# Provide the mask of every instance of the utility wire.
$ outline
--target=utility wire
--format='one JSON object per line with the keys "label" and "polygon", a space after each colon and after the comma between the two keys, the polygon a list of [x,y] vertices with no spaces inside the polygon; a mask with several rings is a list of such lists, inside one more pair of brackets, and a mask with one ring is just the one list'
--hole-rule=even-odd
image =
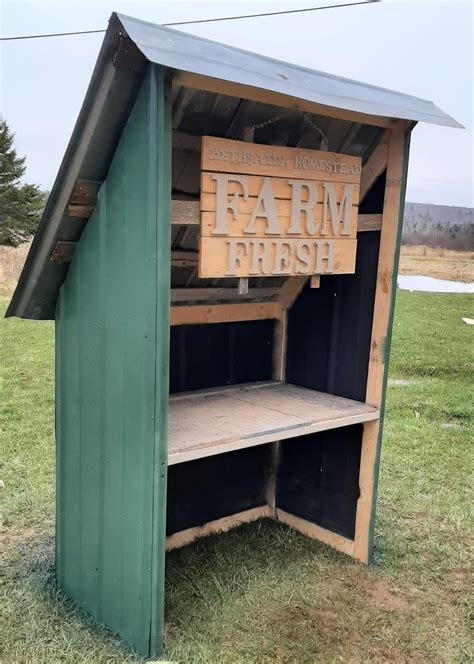
{"label": "utility wire", "polygon": [[54,33],[31,35],[20,36],[6,37],[1,37],[0,41],[7,41],[20,40],[31,39],[44,38],[55,37],[68,36],[88,34],[99,33],[103,33],[107,31],[104,29],[100,29],[98,30],[94,30],[80,31],[70,32]]}
{"label": "utility wire", "polygon": [[[254,18],[292,14],[307,12],[312,12],[320,10],[346,7],[358,5],[370,4],[375,2],[379,2],[382,0],[361,0],[359,1],[339,4],[288,10],[284,10],[276,12],[270,12],[258,14],[253,14],[192,20],[186,21],[163,23],[161,27],[168,27],[197,24]],[[92,34],[107,32],[104,28],[99,30],[92,30],[68,32],[5,37],[0,37],[0,41],[7,41],[31,39]]]}

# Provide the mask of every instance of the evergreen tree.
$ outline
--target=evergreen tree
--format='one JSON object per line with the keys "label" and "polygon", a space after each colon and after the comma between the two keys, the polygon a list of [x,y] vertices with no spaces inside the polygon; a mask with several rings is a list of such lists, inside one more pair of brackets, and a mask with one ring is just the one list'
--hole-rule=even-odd
{"label": "evergreen tree", "polygon": [[5,120],[0,115],[0,243],[15,246],[26,240],[30,236],[34,234],[40,219],[47,195],[35,185],[21,183],[21,179],[26,170],[24,157],[19,157],[14,147],[14,137]]}

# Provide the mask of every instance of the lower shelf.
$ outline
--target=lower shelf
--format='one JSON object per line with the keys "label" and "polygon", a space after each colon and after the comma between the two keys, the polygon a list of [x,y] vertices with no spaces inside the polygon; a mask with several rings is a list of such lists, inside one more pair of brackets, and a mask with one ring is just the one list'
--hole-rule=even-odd
{"label": "lower shelf", "polygon": [[274,381],[269,383],[256,383],[198,391],[171,396],[169,404],[168,451],[168,464],[171,465],[231,451],[335,428],[342,427],[379,419],[379,410],[367,404],[289,384]]}

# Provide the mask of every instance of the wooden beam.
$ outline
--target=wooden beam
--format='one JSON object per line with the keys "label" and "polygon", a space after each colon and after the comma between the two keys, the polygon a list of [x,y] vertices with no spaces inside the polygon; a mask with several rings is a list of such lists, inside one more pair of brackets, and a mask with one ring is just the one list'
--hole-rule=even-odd
{"label": "wooden beam", "polygon": [[170,320],[170,325],[204,324],[272,319],[279,319],[281,316],[281,309],[278,302],[269,302],[267,303],[252,303],[212,305],[179,306],[171,307]]}
{"label": "wooden beam", "polygon": [[391,132],[385,131],[382,135],[378,143],[367,160],[363,165],[361,174],[360,191],[360,202],[362,202],[378,177],[383,173],[387,166],[389,134]]}
{"label": "wooden beam", "polygon": [[200,223],[200,202],[191,200],[171,200],[172,208],[172,225],[177,225],[181,226],[183,225],[190,226],[190,225],[199,227]]}
{"label": "wooden beam", "polygon": [[280,288],[279,302],[283,310],[287,310],[291,307],[298,296],[303,289],[309,278],[306,276],[291,276],[287,277],[281,289]]}
{"label": "wooden beam", "polygon": [[[398,254],[402,219],[403,188],[406,180],[406,166],[408,157],[404,131],[391,131],[389,139],[388,150],[387,173],[382,221],[373,322],[372,327],[366,397],[366,402],[380,409],[383,404],[388,364],[388,352],[391,334],[390,330],[396,284],[394,277],[398,267],[395,258]],[[359,479],[359,497],[357,505],[354,545],[354,557],[367,564],[370,553],[374,513],[374,493],[376,486],[378,470],[381,430],[381,422],[364,423]]]}
{"label": "wooden beam", "polygon": [[63,264],[70,263],[78,242],[61,241],[57,241],[55,246],[50,258],[51,262],[59,265]]}
{"label": "wooden beam", "polygon": [[101,181],[78,179],[71,194],[67,208],[67,213],[70,217],[82,219],[88,219],[95,207],[97,200],[98,192],[102,184]]}
{"label": "wooden beam", "polygon": [[219,79],[186,72],[177,72],[173,80],[173,84],[235,97],[238,97],[276,106],[282,108],[289,108],[343,120],[387,128],[396,127],[401,123],[398,119],[366,114],[337,108],[313,102],[302,100],[298,98],[275,92],[242,84],[226,81]]}
{"label": "wooden beam", "polygon": [[362,214],[358,215],[357,224],[357,232],[380,231],[382,226],[382,214]]}
{"label": "wooden beam", "polygon": [[351,556],[353,555],[354,542],[351,540],[331,531],[317,525],[299,517],[288,513],[278,508],[275,511],[276,519],[308,537],[322,542],[341,552]]}
{"label": "wooden beam", "polygon": [[196,267],[198,262],[198,251],[193,251],[171,250],[171,265],[175,267]]}
{"label": "wooden beam", "polygon": [[279,288],[274,287],[270,288],[252,288],[245,294],[239,294],[236,288],[171,288],[171,303],[185,302],[190,301],[234,300],[265,299],[278,296],[279,292]]}
{"label": "wooden beam", "polygon": [[268,505],[264,505],[259,507],[253,508],[215,520],[206,523],[200,526],[193,527],[173,534],[166,538],[166,550],[176,549],[186,545],[198,538],[206,536],[212,533],[225,532],[243,523],[253,521],[257,519],[271,516],[271,512]]}
{"label": "wooden beam", "polygon": [[97,200],[98,192],[102,184],[101,181],[78,179],[76,182],[69,200],[70,204],[77,205],[86,205],[95,206]]}
{"label": "wooden beam", "polygon": [[88,220],[94,210],[94,206],[88,205],[81,205],[69,204],[67,210],[68,216],[75,218],[84,219]]}
{"label": "wooden beam", "polygon": [[[200,202],[192,200],[172,200],[172,225],[183,226],[200,226]],[[380,230],[382,216],[372,214],[358,215],[357,222],[357,232],[362,232],[372,230]]]}

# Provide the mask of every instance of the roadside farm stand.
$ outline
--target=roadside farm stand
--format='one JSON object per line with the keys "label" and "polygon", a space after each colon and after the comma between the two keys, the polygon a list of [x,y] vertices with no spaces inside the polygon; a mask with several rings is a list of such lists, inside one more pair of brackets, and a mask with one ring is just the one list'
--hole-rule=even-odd
{"label": "roadside farm stand", "polygon": [[366,564],[371,552],[382,424],[410,136],[417,120],[455,127],[459,124],[431,103],[413,97],[291,65],[113,13],[86,97],[7,315],[56,321],[57,575],[58,587],[145,656],[157,657],[163,649],[165,550],[188,544],[197,537],[261,517],[271,517]]}

